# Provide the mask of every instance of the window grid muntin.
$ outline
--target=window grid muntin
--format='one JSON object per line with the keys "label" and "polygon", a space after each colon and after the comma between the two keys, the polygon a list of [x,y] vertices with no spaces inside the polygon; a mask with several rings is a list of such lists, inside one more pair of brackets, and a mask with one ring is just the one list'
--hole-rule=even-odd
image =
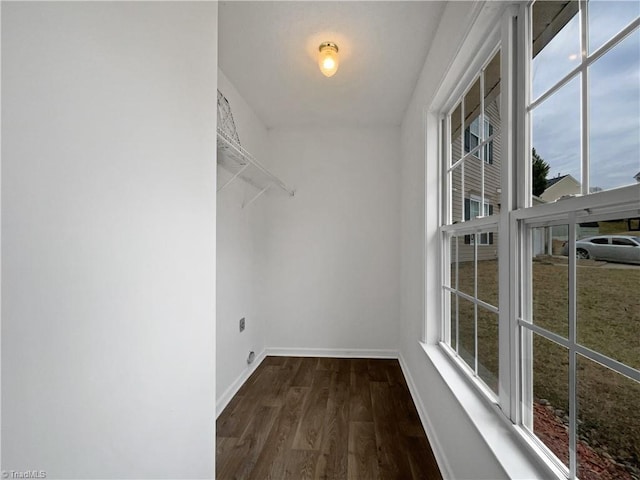
{"label": "window grid muntin", "polygon": [[[533,358],[526,339],[536,333],[549,340],[562,340],[558,344],[563,345],[569,341],[523,319],[530,316],[532,302],[530,292],[523,288],[520,278],[530,278],[526,273],[531,267],[530,262],[522,260],[531,258],[531,246],[527,232],[535,226],[542,226],[567,224],[570,215],[573,221],[573,252],[568,253],[575,265],[575,225],[588,219],[593,220],[615,216],[619,218],[640,216],[640,211],[637,207],[640,190],[637,185],[614,189],[556,203],[531,207],[530,163],[525,161],[525,171],[519,176],[520,180],[512,180],[520,209],[510,213],[510,231],[515,237],[514,267],[510,271],[510,280],[520,283],[519,292],[510,311],[516,312],[514,342],[510,346],[510,355],[518,364],[515,385],[518,398],[514,401],[520,407],[511,410],[511,417],[522,429],[525,438],[533,448],[545,454],[564,476],[575,478],[577,467],[575,451],[577,421],[575,406],[571,420],[573,427],[573,469],[569,471],[534,433],[532,428],[526,428],[526,417],[532,415],[532,399],[527,389],[532,391],[530,369],[526,368],[526,361]],[[518,117],[523,119],[525,127],[515,134],[520,158],[529,159],[530,153],[531,123],[528,116],[531,111],[608,51],[638,29],[640,19],[636,19],[595,52],[584,57],[582,63],[532,103],[527,99],[531,96],[530,41],[531,22],[527,21],[519,25],[524,27],[526,34],[518,37],[519,49],[522,58],[517,67],[527,81],[528,87],[517,100],[525,99],[525,104]],[[638,379],[638,372],[630,367],[574,342],[572,356],[574,377],[571,383],[574,387],[573,396],[575,405],[576,366],[575,360],[579,354],[630,378]],[[583,107],[581,132],[587,132],[588,122],[583,121],[589,110]],[[530,4],[520,10],[524,19],[530,18],[531,8]],[[575,268],[574,264],[572,289],[575,297]],[[575,300],[573,314],[575,339]],[[581,153],[584,149],[584,139],[581,143]]]}
{"label": "window grid muntin", "polygon": [[[521,254],[524,261],[526,282],[521,282],[521,296],[525,301],[521,315],[516,319],[520,333],[521,349],[530,354],[521,356],[520,365],[522,381],[520,391],[522,400],[521,405],[522,425],[527,435],[531,436],[541,447],[548,457],[572,479],[577,478],[578,461],[577,456],[577,412],[578,408],[577,387],[577,355],[581,355],[618,373],[640,383],[640,371],[585,346],[578,342],[576,333],[577,325],[577,295],[576,226],[585,222],[603,221],[640,215],[640,208],[628,208],[634,204],[632,199],[627,205],[619,204],[615,212],[592,214],[590,208],[566,212],[552,220],[534,216],[519,221],[525,238],[525,253]],[[533,356],[531,350],[532,334],[536,334],[567,349],[569,358],[569,470],[534,433],[532,411],[533,400],[532,369]],[[569,278],[568,307],[569,336],[565,338],[534,323],[531,309],[532,289],[532,267],[533,253],[530,247],[533,229],[543,226],[550,226],[568,225],[568,244]],[[624,188],[626,192],[639,189],[635,186]],[[605,197],[601,192],[595,199]],[[607,195],[608,199],[614,195]]]}
{"label": "window grid muntin", "polygon": [[[636,19],[615,35],[601,47],[589,55],[588,50],[589,27],[588,23],[588,0],[580,0],[578,14],[580,18],[580,48],[581,52],[580,63],[566,75],[527,105],[526,110],[529,117],[534,110],[577,76],[580,76],[580,120],[581,124],[580,131],[580,179],[582,195],[590,195],[590,160],[589,113],[589,67],[601,57],[620,43],[640,27],[640,18]],[[531,69],[529,69],[528,84],[528,98],[532,98],[533,82]],[[533,3],[528,8],[529,35],[532,30],[533,15],[531,14]],[[526,38],[527,52],[526,58],[532,61],[531,50],[531,38]],[[526,194],[529,198],[533,195],[530,187]],[[529,122],[529,138],[531,138],[531,122]]]}
{"label": "window grid muntin", "polygon": [[[479,228],[475,228],[472,233],[459,234],[455,231],[447,232],[443,231],[443,244],[446,245],[445,265],[450,265],[442,271],[448,273],[444,275],[442,286],[443,305],[449,305],[443,310],[449,315],[452,295],[455,299],[456,306],[455,317],[455,332],[456,336],[455,349],[451,345],[451,340],[450,336],[451,328],[446,329],[448,336],[444,337],[449,352],[454,355],[457,362],[465,366],[468,373],[477,384],[481,392],[485,395],[494,403],[499,403],[498,396],[486,383],[479,374],[478,365],[478,309],[482,308],[491,313],[499,315],[499,308],[478,298],[478,242],[473,243],[473,258],[474,282],[473,295],[464,292],[459,289],[460,274],[459,265],[459,258],[460,236],[495,232],[499,232],[497,223],[492,222]],[[474,358],[473,365],[469,365],[462,357],[460,353],[460,298],[473,304],[474,344]],[[450,284],[452,238],[455,239],[455,283],[455,287]],[[449,316],[449,323],[454,320]],[[484,220],[491,217],[480,217]]]}
{"label": "window grid muntin", "polygon": [[500,126],[493,126],[493,134],[492,134],[483,140],[475,147],[468,152],[464,153],[464,155],[448,167],[448,171],[452,171],[459,167],[463,163],[470,159],[477,161],[479,158],[476,154],[480,149],[485,147],[496,139],[500,134]]}

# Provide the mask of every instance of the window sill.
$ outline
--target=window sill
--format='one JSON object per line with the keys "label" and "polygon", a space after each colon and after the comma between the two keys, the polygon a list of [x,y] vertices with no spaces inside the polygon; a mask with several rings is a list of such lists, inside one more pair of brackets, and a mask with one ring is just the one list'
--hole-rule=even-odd
{"label": "window sill", "polygon": [[503,414],[498,406],[490,401],[477,389],[443,349],[438,345],[420,343],[428,358],[456,398],[469,419],[481,436],[509,478],[516,479],[528,479],[541,478],[566,479],[563,473],[550,461],[536,453],[537,448],[518,427],[512,424]]}

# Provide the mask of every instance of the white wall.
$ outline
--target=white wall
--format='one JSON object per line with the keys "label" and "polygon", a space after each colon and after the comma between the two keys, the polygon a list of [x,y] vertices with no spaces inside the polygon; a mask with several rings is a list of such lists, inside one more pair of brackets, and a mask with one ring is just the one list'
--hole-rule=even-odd
{"label": "white wall", "polygon": [[270,131],[273,167],[285,181],[296,188],[296,197],[290,198],[285,196],[269,198],[265,239],[266,276],[256,291],[266,314],[268,347],[311,354],[313,349],[326,350],[344,349],[350,352],[398,351],[399,281],[400,174],[399,128],[328,128],[319,130],[308,128],[275,129]]}
{"label": "white wall", "polygon": [[[257,192],[242,180],[236,179],[218,193],[217,214],[217,338],[217,370],[216,381],[219,411],[235,392],[238,385],[235,381],[244,379],[253,366],[248,366],[246,361],[250,351],[260,354],[265,349],[263,319],[262,312],[256,307],[253,294],[254,284],[260,277],[259,269],[262,265],[262,244],[265,202],[266,196],[242,209],[244,198],[249,198]],[[229,102],[242,146],[266,167],[269,163],[269,148],[266,128],[221,70],[218,69],[218,88]],[[218,182],[221,187],[231,174],[218,166]],[[239,320],[243,316],[247,320],[244,332],[239,332]]]}
{"label": "white wall", "polygon": [[214,475],[215,333],[215,124],[217,41],[217,7],[216,3],[94,2],[2,3],[2,470],[43,470],[49,478],[210,478]]}
{"label": "white wall", "polygon": [[438,199],[437,164],[428,164],[430,184],[425,186],[425,148],[437,148],[437,136],[425,140],[424,110],[430,105],[443,77],[456,54],[478,6],[467,2],[452,2],[447,5],[402,125],[402,219],[401,236],[402,240],[401,325],[401,355],[417,390],[418,400],[424,407],[433,429],[428,432],[434,447],[445,455],[453,479],[496,479],[505,477],[505,472],[418,343],[425,338],[425,315],[427,329],[435,329],[441,318],[431,313],[438,310],[431,304],[437,300],[439,288],[435,285],[439,274],[437,220]]}

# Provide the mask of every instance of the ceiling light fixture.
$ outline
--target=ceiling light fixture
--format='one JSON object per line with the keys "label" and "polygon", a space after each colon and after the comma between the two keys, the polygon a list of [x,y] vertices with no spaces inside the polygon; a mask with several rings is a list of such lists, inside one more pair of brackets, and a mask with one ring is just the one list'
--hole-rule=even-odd
{"label": "ceiling light fixture", "polygon": [[323,42],[319,47],[319,67],[321,71],[325,76],[330,77],[336,73],[339,64],[338,57],[338,47],[335,43],[327,42]]}

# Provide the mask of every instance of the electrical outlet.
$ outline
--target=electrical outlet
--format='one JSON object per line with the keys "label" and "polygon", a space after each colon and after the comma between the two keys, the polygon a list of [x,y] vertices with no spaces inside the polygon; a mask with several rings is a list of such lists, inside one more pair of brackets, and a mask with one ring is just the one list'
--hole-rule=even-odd
{"label": "electrical outlet", "polygon": [[245,317],[244,317],[240,319],[239,324],[239,328],[240,332],[241,332],[245,330]]}

